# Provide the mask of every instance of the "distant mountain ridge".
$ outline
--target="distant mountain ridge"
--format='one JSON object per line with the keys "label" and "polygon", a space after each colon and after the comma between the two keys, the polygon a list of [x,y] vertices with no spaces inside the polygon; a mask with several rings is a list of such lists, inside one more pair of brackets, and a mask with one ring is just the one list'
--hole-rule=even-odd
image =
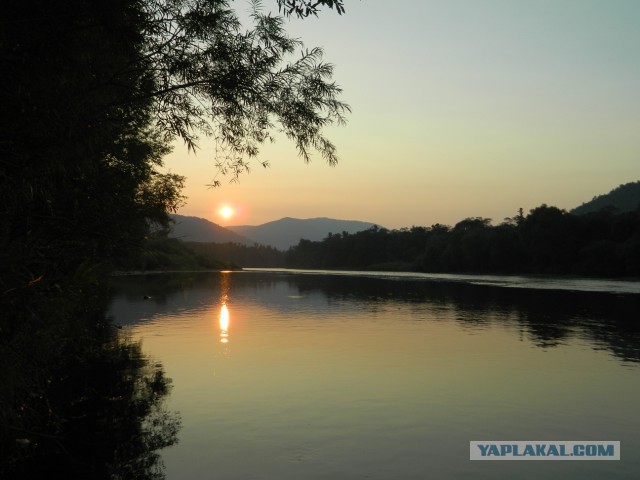
{"label": "distant mountain ridge", "polygon": [[255,242],[217,224],[203,218],[171,214],[170,216],[173,221],[169,235],[170,238],[176,238],[184,241],[193,242],[205,242],[224,243],[231,242],[249,245],[255,244]]}
{"label": "distant mountain ridge", "polygon": [[640,206],[640,181],[636,181],[620,185],[606,194],[596,196],[592,200],[581,205],[571,210],[571,213],[579,215],[600,211],[601,209],[609,207],[614,207],[620,212],[625,212],[632,211]]}
{"label": "distant mountain ridge", "polygon": [[298,244],[301,239],[316,241],[326,238],[329,233],[341,233],[345,231],[350,234],[369,229],[377,224],[352,220],[341,220],[322,217],[307,219],[301,219],[286,217],[281,219],[256,226],[231,226],[226,228],[238,234],[249,238],[260,244],[272,246],[282,250]]}
{"label": "distant mountain ridge", "polygon": [[349,220],[340,220],[323,217],[307,219],[300,219],[288,217],[256,226],[247,225],[224,227],[203,218],[174,214],[169,215],[174,220],[168,237],[190,242],[219,243],[233,242],[248,245],[261,244],[267,246],[271,246],[281,250],[286,250],[290,247],[298,244],[301,239],[316,241],[322,240],[327,237],[329,233],[341,233],[345,231],[351,234],[371,228],[376,224],[368,222]]}

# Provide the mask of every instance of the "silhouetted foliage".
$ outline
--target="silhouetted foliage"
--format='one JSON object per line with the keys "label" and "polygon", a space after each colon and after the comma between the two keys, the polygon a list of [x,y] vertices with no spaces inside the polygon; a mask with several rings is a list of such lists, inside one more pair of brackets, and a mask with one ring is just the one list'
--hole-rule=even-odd
{"label": "silhouetted foliage", "polygon": [[[144,50],[145,63],[140,67],[143,73],[152,72],[154,87],[144,94],[121,99],[125,104],[153,97],[157,126],[167,139],[180,138],[192,149],[196,147],[199,132],[217,139],[219,150],[217,159],[219,171],[236,176],[248,169],[247,157],[255,157],[262,142],[273,139],[270,132],[277,127],[295,143],[299,154],[308,161],[312,150],[317,150],[331,165],[337,161],[335,146],[322,135],[322,128],[333,123],[342,124],[349,107],[338,99],[340,88],[330,80],[333,70],[332,65],[322,62],[322,49],[305,50],[299,40],[289,38],[284,30],[282,17],[263,14],[255,3],[251,15],[252,27],[244,32],[236,14],[227,0],[208,0],[199,2],[151,0],[144,3],[141,13],[144,18],[142,28],[146,42]],[[296,52],[301,56],[296,60],[291,59]]]}
{"label": "silhouetted foliage", "polygon": [[453,227],[436,224],[430,227],[415,227],[392,231],[375,228],[355,234],[331,234],[321,242],[302,241],[287,252],[287,266],[301,268],[396,270],[435,272],[520,273],[568,274],[600,276],[627,276],[640,275],[640,210],[617,214],[609,210],[580,216],[570,214],[555,207],[543,205],[534,209],[526,216],[521,212],[517,215],[496,226],[492,226],[489,219],[476,217],[463,220]]}
{"label": "silhouetted foliage", "polygon": [[299,17],[306,17],[310,15],[317,15],[319,10],[319,6],[326,6],[332,9],[334,8],[339,15],[345,12],[344,6],[342,0],[318,0],[314,1],[304,0],[278,0],[279,10],[289,16],[294,13]]}
{"label": "silhouetted foliage", "polygon": [[128,68],[132,64],[143,63],[146,41],[140,28],[141,16],[137,2],[121,0],[107,3],[73,0],[61,3],[34,1],[14,2],[2,9],[1,47],[2,71],[0,146],[3,160],[0,164],[0,209],[3,220],[0,230],[0,256],[4,267],[0,281],[0,292],[12,292],[37,278],[56,283],[84,268],[92,268],[117,256],[145,238],[148,221],[167,222],[166,212],[181,204],[182,177],[160,172],[161,158],[170,150],[154,125],[152,100],[122,103],[123,98],[142,95],[154,85],[153,76]]}

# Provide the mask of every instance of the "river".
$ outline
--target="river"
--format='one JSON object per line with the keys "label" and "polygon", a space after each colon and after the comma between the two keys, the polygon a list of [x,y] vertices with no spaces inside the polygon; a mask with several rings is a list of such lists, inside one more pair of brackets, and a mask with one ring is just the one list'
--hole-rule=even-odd
{"label": "river", "polygon": [[[640,478],[640,326],[640,282],[522,277],[403,274],[378,272],[323,272],[259,269],[237,272],[166,274],[115,277],[115,296],[109,313],[128,335],[142,342],[143,351],[162,364],[174,384],[167,405],[183,417],[178,445],[162,451],[168,480],[206,479],[497,479],[623,479]],[[621,461],[469,461],[470,440],[517,441],[620,441]]]}

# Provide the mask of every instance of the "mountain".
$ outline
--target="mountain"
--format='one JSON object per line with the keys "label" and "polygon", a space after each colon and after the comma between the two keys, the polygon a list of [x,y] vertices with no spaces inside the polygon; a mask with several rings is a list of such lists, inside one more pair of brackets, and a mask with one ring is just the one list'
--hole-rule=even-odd
{"label": "mountain", "polygon": [[606,207],[613,207],[617,209],[621,212],[625,212],[634,210],[640,206],[640,181],[636,181],[621,185],[606,194],[594,197],[591,201],[584,203],[580,206],[571,210],[571,213],[580,215],[598,211]]}
{"label": "mountain", "polygon": [[254,242],[228,229],[202,218],[172,214],[171,217],[174,222],[171,227],[171,231],[169,237],[192,242],[212,242],[221,243],[232,242],[249,245],[253,245]]}
{"label": "mountain", "polygon": [[375,224],[367,222],[357,221],[339,220],[327,218],[298,219],[288,217],[256,226],[231,226],[227,228],[236,233],[249,238],[260,244],[273,246],[284,251],[297,243],[302,239],[316,241],[324,239],[330,233],[341,233],[345,231],[349,233],[354,233],[371,228]]}

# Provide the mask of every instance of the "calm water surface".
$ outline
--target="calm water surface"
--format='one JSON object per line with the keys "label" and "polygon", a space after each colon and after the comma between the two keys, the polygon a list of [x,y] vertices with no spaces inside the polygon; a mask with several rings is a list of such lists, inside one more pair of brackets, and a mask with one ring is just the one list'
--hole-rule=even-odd
{"label": "calm water surface", "polygon": [[[174,385],[169,407],[183,416],[179,445],[163,451],[167,479],[465,479],[469,478],[622,479],[640,478],[640,283],[510,277],[418,276],[397,274],[244,271],[227,273],[130,276],[115,278],[116,294],[110,312],[132,337],[142,341],[144,351],[163,364]],[[469,462],[470,440],[621,440],[622,461]]]}

